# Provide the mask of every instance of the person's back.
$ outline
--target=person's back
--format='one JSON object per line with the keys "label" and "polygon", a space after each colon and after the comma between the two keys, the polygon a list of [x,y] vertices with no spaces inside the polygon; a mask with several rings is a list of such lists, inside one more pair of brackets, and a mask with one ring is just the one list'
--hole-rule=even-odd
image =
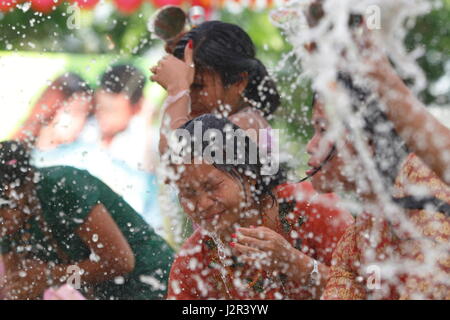
{"label": "person's back", "polygon": [[[118,195],[102,182],[85,171],[63,165],[36,169],[39,180],[36,186],[36,191],[41,204],[44,219],[51,230],[51,234],[59,249],[55,252],[47,250],[49,244],[41,230],[40,225],[35,218],[29,220],[32,245],[36,248],[35,256],[44,261],[56,263],[75,264],[87,259],[95,261],[96,257],[95,252],[91,251],[76,232],[87,220],[92,208],[98,204],[102,204],[115,222],[131,248],[135,257],[135,267],[131,273],[92,285],[86,285],[82,288],[82,292],[88,292],[90,297],[97,299],[160,299],[165,297],[169,269],[172,262],[173,251],[135,211]],[[14,236],[9,240],[3,239],[3,245],[14,243]],[[106,246],[109,244],[99,241],[98,246]]]}

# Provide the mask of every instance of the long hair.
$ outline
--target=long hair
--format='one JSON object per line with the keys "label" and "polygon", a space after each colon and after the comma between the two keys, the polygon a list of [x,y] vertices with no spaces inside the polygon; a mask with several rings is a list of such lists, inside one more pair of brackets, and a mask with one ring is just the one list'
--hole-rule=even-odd
{"label": "long hair", "polygon": [[354,112],[360,112],[363,120],[363,130],[369,142],[374,150],[374,161],[379,175],[386,190],[391,190],[397,177],[403,161],[409,153],[408,149],[404,141],[398,134],[393,124],[382,110],[378,99],[367,89],[355,84],[353,80],[349,74],[340,72],[338,75],[338,79],[350,93],[350,98],[352,103],[351,107]]}
{"label": "long hair", "polygon": [[[264,167],[267,162],[256,143],[245,133],[240,137],[232,133],[243,132],[242,129],[234,124],[226,118],[210,114],[205,114],[187,122],[179,129],[185,129],[189,134],[190,142],[180,152],[181,156],[190,155],[192,158],[199,157],[212,150],[212,159],[207,160],[216,168],[228,174],[240,182],[242,186],[246,177],[254,180],[256,183],[251,196],[259,203],[264,197],[269,196],[274,200],[276,198],[273,192],[275,187],[287,181],[287,175],[285,167],[281,166],[277,172],[269,175],[264,172]],[[209,130],[213,129],[221,135],[222,144],[215,144],[214,146],[221,149],[211,149],[211,142],[204,139],[198,145],[201,147],[197,150],[195,140],[197,138],[195,130],[196,123],[201,124],[202,130],[202,135]],[[221,159],[226,161],[216,161],[215,154],[222,154]],[[232,143],[233,149],[229,148],[230,137],[236,140]]]}
{"label": "long hair", "polygon": [[280,105],[280,97],[275,83],[268,73],[267,69],[260,60],[256,58],[256,52],[255,47],[251,39],[247,33],[237,25],[216,21],[209,21],[201,24],[184,35],[177,44],[173,54],[180,59],[184,59],[184,49],[190,39],[193,41],[194,49],[194,60],[196,68],[213,70],[220,75],[223,85],[227,86],[242,80],[242,73],[248,73],[248,84],[243,94],[251,103],[252,106],[262,111],[266,117],[272,115]]}
{"label": "long hair", "polygon": [[[29,204],[33,202],[34,206],[29,207],[30,212],[25,214],[29,214],[34,216],[41,230],[44,234],[51,247],[55,252],[62,263],[69,263],[68,255],[61,249],[44,217],[41,204],[38,198],[35,185],[36,182],[34,174],[34,168],[31,164],[30,157],[30,150],[26,144],[18,141],[11,140],[0,142],[0,198],[6,199],[8,190],[13,189],[20,188],[24,186],[32,186],[28,188],[24,192]],[[11,242],[11,245],[18,247],[23,246],[22,241],[27,241],[20,238]],[[33,258],[34,252],[23,250],[21,254],[24,259],[30,256]],[[24,230],[19,230],[19,232],[24,232]]]}

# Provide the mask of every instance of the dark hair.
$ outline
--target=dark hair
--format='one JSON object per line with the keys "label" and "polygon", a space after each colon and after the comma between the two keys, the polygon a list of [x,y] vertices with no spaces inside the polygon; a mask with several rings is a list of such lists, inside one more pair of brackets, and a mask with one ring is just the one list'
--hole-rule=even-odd
{"label": "dark hair", "polygon": [[[33,174],[34,168],[31,164],[30,160],[31,156],[30,150],[25,143],[12,140],[0,142],[0,197],[5,198],[5,192],[10,188],[16,188],[25,184],[37,182]],[[43,215],[42,210],[41,203],[38,197],[35,189],[30,193],[25,195],[31,201],[35,203],[29,207],[29,213],[23,212],[27,214],[32,214],[36,216],[36,220],[41,231],[48,240],[52,249],[41,249],[44,250],[54,250],[63,263],[69,263],[68,256],[60,247]],[[27,241],[22,237],[17,238],[8,238],[6,241],[9,245],[17,247],[26,245]],[[22,259],[35,259],[40,249],[33,248],[31,251],[26,250],[22,250]]]}
{"label": "dark hair", "polygon": [[81,93],[92,94],[92,90],[90,86],[77,74],[72,72],[67,72],[57,78],[52,84],[52,88],[60,90],[63,95],[65,99],[69,99],[73,95],[76,93]]}
{"label": "dark hair", "polygon": [[360,111],[364,122],[363,128],[366,133],[368,138],[374,149],[374,159],[376,167],[385,186],[389,190],[393,185],[398,175],[403,160],[405,159],[409,152],[403,139],[399,136],[394,127],[392,122],[388,119],[386,114],[382,111],[378,100],[369,90],[355,84],[353,80],[349,74],[340,72],[337,79],[350,91],[350,95],[352,102],[352,109],[355,111]]}
{"label": "dark hair", "polygon": [[[224,117],[220,117],[212,114],[204,114],[184,124],[180,129],[186,129],[190,136],[191,144],[186,146],[181,152],[184,155],[188,154],[193,157],[203,155],[206,149],[213,150],[211,153],[214,161],[214,154],[217,150],[223,155],[223,159],[233,159],[235,163],[229,163],[229,161],[223,161],[219,163],[212,161],[212,165],[218,169],[231,175],[242,183],[245,176],[249,177],[255,180],[256,184],[252,194],[257,202],[267,195],[275,199],[273,188],[287,181],[287,175],[286,171],[282,166],[274,175],[264,175],[264,159],[261,154],[257,145],[243,130]],[[200,150],[196,149],[194,129],[195,123],[200,123],[202,127],[202,135],[211,129],[216,129],[215,132],[220,132],[223,143],[219,146],[221,150],[213,149],[218,144],[213,144],[213,148],[211,148],[211,143],[202,138],[202,143],[198,144],[201,148]],[[233,150],[228,150],[226,141],[230,139],[230,132],[237,133],[231,136],[235,140]],[[256,157],[251,157],[250,152],[256,152]],[[243,134],[239,135],[239,130]],[[239,140],[238,136],[243,138]]]}
{"label": "dark hair", "polygon": [[[386,190],[391,190],[398,175],[402,162],[410,152],[407,147],[404,141],[397,133],[392,123],[381,109],[378,100],[371,95],[370,91],[362,87],[355,85],[350,75],[342,72],[338,74],[338,79],[350,93],[353,111],[361,111],[362,117],[364,124],[363,128],[366,133],[369,140],[374,148],[374,159],[376,166]],[[399,206],[408,210],[431,210],[443,213],[450,217],[450,205],[446,202],[436,197],[430,196],[416,196],[392,197],[392,201]],[[313,94],[312,106],[314,107],[318,95],[315,91]]]}
{"label": "dark hair", "polygon": [[[369,141],[372,145],[374,149],[374,161],[383,183],[387,190],[391,189],[398,175],[403,159],[407,156],[409,152],[404,141],[397,133],[392,123],[381,109],[379,101],[373,96],[369,90],[360,86],[356,85],[350,75],[339,71],[338,76],[338,81],[350,92],[351,105],[353,112],[360,112],[364,123],[363,128]],[[312,102],[314,108],[317,98],[317,92],[313,92],[313,98]]]}
{"label": "dark hair", "polygon": [[201,24],[183,36],[176,46],[173,54],[180,59],[184,59],[184,50],[189,40],[193,40],[194,50],[194,62],[196,67],[200,69],[211,69],[220,74],[223,85],[226,86],[236,83],[242,79],[242,73],[248,73],[248,84],[244,92],[244,97],[251,101],[252,105],[263,112],[266,117],[273,114],[280,105],[280,97],[275,83],[270,77],[267,70],[260,60],[256,58],[255,47],[251,39],[246,32],[237,25],[216,21],[209,21]]}
{"label": "dark hair", "polygon": [[125,93],[130,100],[131,104],[136,104],[141,98],[143,94],[143,90],[145,83],[145,77],[141,71],[131,65],[116,65],[109,68],[103,75],[101,79],[101,88],[108,92],[117,93]]}
{"label": "dark hair", "polygon": [[26,145],[26,144],[16,141],[11,140],[0,142],[0,195],[4,195],[5,187],[13,183],[17,183],[21,184],[29,177],[29,173],[32,171],[32,167],[30,163],[30,151]]}

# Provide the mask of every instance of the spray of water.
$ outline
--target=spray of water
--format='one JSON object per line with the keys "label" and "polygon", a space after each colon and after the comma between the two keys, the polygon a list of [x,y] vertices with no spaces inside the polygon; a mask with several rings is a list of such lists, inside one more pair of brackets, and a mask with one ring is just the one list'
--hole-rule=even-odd
{"label": "spray of water", "polygon": [[[365,29],[371,29],[372,40],[378,50],[375,54],[388,54],[400,75],[414,80],[412,90],[417,93],[427,85],[424,74],[415,61],[423,52],[419,50],[408,53],[404,46],[404,39],[409,28],[413,26],[416,18],[439,6],[439,1],[416,0],[412,1],[367,0],[328,0],[326,1],[291,1],[283,7],[274,11],[271,15],[272,22],[283,30],[288,40],[293,46],[293,51],[301,63],[302,75],[312,79],[312,86],[321,97],[324,103],[330,121],[329,138],[350,135],[357,152],[360,169],[353,172],[359,192],[371,188],[377,196],[378,203],[371,206],[364,204],[362,210],[356,211],[373,213],[375,218],[385,219],[397,225],[399,232],[406,232],[413,235],[422,234],[418,227],[408,219],[406,214],[400,214],[401,209],[392,203],[391,192],[386,190],[382,177],[377,169],[363,130],[362,110],[365,106],[356,112],[351,108],[352,99],[350,90],[339,84],[338,75],[343,72],[351,75],[353,81],[364,87],[372,87],[366,76],[368,69],[367,56],[358,44],[364,30],[352,27],[349,23],[349,16],[364,16]],[[370,245],[363,253],[365,260],[376,264],[381,267],[388,284],[398,285],[395,275],[406,273],[417,276],[434,273],[436,281],[449,285],[450,281],[437,265],[438,258],[449,253],[449,244],[431,244],[425,241],[421,245],[420,251],[424,258],[421,264],[414,260],[380,259],[375,249],[380,243],[382,234],[379,223],[374,223],[367,235]],[[321,17],[316,19],[311,14],[310,7],[312,3],[321,5]],[[381,298],[388,288],[384,287],[379,291],[373,293],[373,298]],[[337,139],[337,150],[344,150],[342,142],[345,139]],[[353,156],[342,154],[343,158],[349,163],[355,160]],[[350,207],[354,207],[359,205],[351,201]],[[311,54],[311,43],[315,48]]]}

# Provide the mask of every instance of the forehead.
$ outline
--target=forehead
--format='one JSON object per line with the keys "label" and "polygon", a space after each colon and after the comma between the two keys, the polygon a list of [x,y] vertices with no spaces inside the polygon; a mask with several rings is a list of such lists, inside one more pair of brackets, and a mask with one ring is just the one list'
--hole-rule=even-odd
{"label": "forehead", "polygon": [[207,68],[202,68],[198,70],[197,70],[194,77],[195,81],[204,82],[207,84],[214,84],[218,81],[222,82],[221,81],[220,75],[215,71],[211,69]]}
{"label": "forehead", "polygon": [[200,183],[205,182],[211,180],[215,180],[223,178],[227,175],[226,174],[212,165],[204,163],[200,164],[189,164],[179,165],[176,167],[178,172],[182,171],[180,175],[180,179],[176,183],[186,185]]}
{"label": "forehead", "polygon": [[91,107],[92,102],[89,96],[88,95],[80,94],[75,94],[63,103],[63,108],[67,110],[67,109],[74,110],[84,110]]}
{"label": "forehead", "polygon": [[126,94],[122,93],[118,93],[108,92],[102,89],[98,90],[95,94],[95,100],[98,105],[107,107],[108,106],[112,107],[113,105],[114,107],[121,106],[125,106],[129,103],[129,99],[128,99]]}

